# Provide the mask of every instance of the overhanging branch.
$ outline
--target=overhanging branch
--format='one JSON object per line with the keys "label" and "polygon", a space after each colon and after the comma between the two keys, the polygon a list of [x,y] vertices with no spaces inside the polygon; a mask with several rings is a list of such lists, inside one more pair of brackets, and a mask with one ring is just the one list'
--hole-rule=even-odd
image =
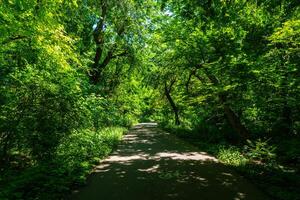
{"label": "overhanging branch", "polygon": [[24,39],[26,38],[26,36],[22,36],[18,35],[18,36],[11,37],[3,41],[2,44],[3,45],[7,44],[14,41]]}

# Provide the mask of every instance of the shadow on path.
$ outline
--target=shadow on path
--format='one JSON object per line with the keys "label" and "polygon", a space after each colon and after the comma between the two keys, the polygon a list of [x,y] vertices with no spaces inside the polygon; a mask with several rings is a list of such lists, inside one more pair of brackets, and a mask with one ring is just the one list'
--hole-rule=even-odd
{"label": "shadow on path", "polygon": [[200,152],[197,148],[173,136],[158,129],[156,123],[141,123],[130,130],[128,134],[124,136],[124,140],[113,154],[97,166],[94,172],[89,178],[86,186],[77,191],[73,192],[69,199],[74,200],[165,200],[171,199],[175,200],[216,200],[220,199],[225,200],[266,200],[267,198],[254,186],[242,177],[235,173],[229,168],[221,164],[213,157],[204,152]]}

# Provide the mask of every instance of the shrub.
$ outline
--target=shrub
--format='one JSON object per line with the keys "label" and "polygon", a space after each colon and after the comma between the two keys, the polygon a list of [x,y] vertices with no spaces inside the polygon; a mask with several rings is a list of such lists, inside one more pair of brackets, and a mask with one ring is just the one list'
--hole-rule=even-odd
{"label": "shrub", "polygon": [[124,129],[116,127],[109,127],[98,131],[94,131],[87,129],[85,130],[75,131],[69,136],[65,138],[59,146],[57,150],[57,159],[64,161],[64,165],[65,164],[70,166],[78,164],[81,162],[93,160],[93,159],[98,157],[102,157],[108,154],[115,145],[121,140]]}
{"label": "shrub", "polygon": [[275,151],[276,149],[277,148],[267,143],[271,140],[270,139],[266,140],[258,139],[259,140],[253,141],[247,140],[247,145],[244,146],[245,154],[249,159],[256,160],[264,162],[270,162],[275,160],[276,156]]}
{"label": "shrub", "polygon": [[120,140],[125,129],[117,127],[109,127],[98,131],[94,131],[89,129],[74,131],[62,140],[58,146],[51,160],[36,163],[24,170],[20,171],[16,171],[12,169],[5,172],[4,176],[0,178],[0,199],[61,199],[61,196],[69,190],[70,186],[84,184],[86,177],[90,172],[93,166],[99,162],[101,158],[110,153],[113,148]]}
{"label": "shrub", "polygon": [[243,156],[238,148],[232,146],[227,148],[224,146],[220,146],[219,149],[219,153],[218,151],[217,157],[220,161],[226,164],[234,166],[241,166],[246,164],[248,160]]}

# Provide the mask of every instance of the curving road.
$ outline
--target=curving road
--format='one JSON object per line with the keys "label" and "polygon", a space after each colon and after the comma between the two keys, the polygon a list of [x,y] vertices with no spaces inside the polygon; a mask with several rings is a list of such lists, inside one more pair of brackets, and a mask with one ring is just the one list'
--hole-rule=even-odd
{"label": "curving road", "polygon": [[141,123],[133,128],[124,136],[124,140],[113,154],[97,166],[94,172],[89,178],[86,186],[75,192],[68,199],[75,200],[220,200],[267,200],[268,198],[252,184],[229,168],[221,164],[213,157],[204,152],[200,152],[197,148],[157,128],[157,124],[153,123]]}

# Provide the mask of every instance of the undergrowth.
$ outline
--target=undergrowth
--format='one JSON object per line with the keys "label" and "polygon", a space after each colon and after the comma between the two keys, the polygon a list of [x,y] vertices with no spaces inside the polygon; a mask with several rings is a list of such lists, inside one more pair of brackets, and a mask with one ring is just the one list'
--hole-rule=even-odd
{"label": "undergrowth", "polygon": [[27,163],[25,168],[19,168],[20,164],[16,163],[15,167],[3,168],[1,170],[0,189],[1,187],[0,200],[12,199],[16,200],[21,199],[39,199],[43,200],[52,199],[59,199],[69,192],[71,188],[79,186],[84,184],[88,175],[96,164],[104,157],[108,155],[121,139],[125,129],[117,127],[109,127],[99,131],[85,130],[75,131],[67,137],[63,139],[56,150],[55,154],[51,160],[44,162],[35,162]]}
{"label": "undergrowth", "polygon": [[[160,126],[167,131],[172,133],[198,147],[201,151],[205,151],[216,157],[220,162],[232,168],[252,182],[256,185],[274,200],[300,200],[300,194],[299,190],[300,186],[299,161],[294,158],[299,158],[299,150],[283,147],[284,144],[297,143],[296,141],[292,141],[276,143],[271,144],[270,139],[263,139],[249,140],[244,144],[232,145],[224,137],[220,136],[221,134],[216,132],[210,133],[203,133],[198,131],[200,130],[187,129],[183,127],[178,127],[169,125]],[[281,149],[289,149],[291,155],[286,152],[282,155],[279,154],[284,151]],[[291,162],[285,162],[288,158]]]}

